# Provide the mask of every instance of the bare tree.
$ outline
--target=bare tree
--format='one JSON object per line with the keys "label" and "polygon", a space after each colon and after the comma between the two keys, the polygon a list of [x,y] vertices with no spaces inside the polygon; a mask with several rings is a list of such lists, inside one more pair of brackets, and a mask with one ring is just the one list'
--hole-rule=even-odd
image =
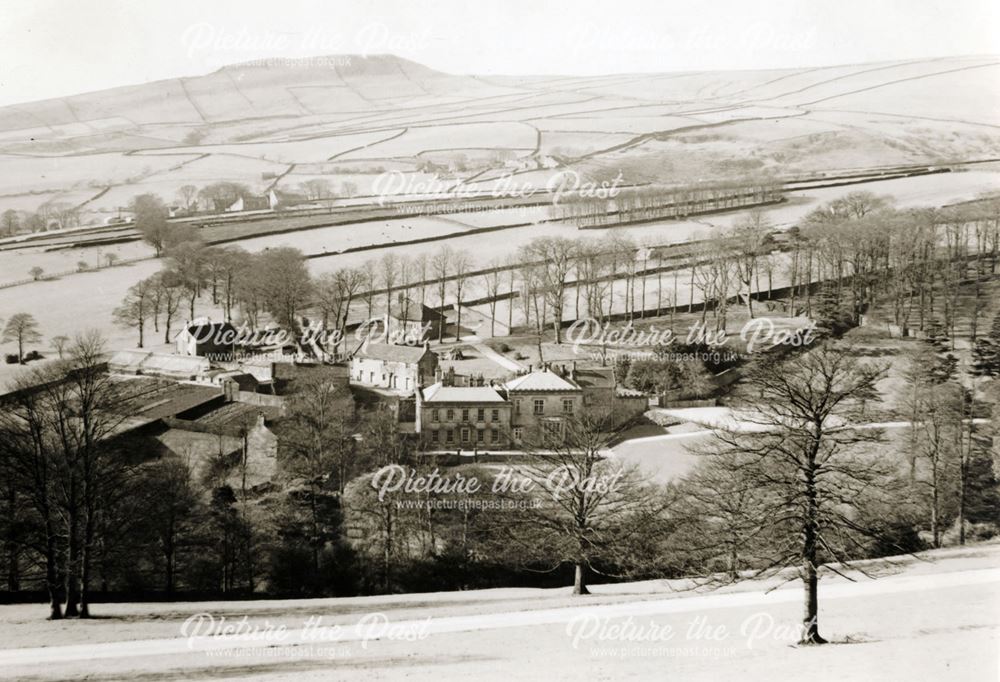
{"label": "bare tree", "polygon": [[400,274],[401,260],[396,254],[391,251],[387,251],[382,257],[379,262],[379,266],[381,277],[381,282],[385,290],[386,305],[385,312],[387,326],[392,315],[392,299],[394,289]]}
{"label": "bare tree", "polygon": [[542,265],[539,271],[542,279],[542,287],[553,316],[553,327],[556,344],[562,343],[562,323],[565,304],[565,294],[568,277],[576,262],[578,246],[574,240],[560,237],[540,237],[528,243],[526,251],[530,258],[540,261]]}
{"label": "bare tree", "polygon": [[198,193],[197,187],[190,184],[181,186],[178,190],[177,195],[185,209],[190,210],[195,205]]}
{"label": "bare tree", "polygon": [[[448,278],[452,268],[452,261],[455,255],[449,245],[444,245],[432,256],[430,265],[435,281],[437,289],[439,308],[443,316],[444,313],[447,290]],[[438,341],[441,342],[443,338],[445,324],[442,322],[438,331]]]}
{"label": "bare tree", "polygon": [[528,457],[515,470],[524,483],[511,485],[510,490],[501,494],[527,499],[530,503],[523,505],[524,512],[504,520],[499,540],[507,547],[518,546],[521,561],[548,564],[553,570],[569,563],[574,569],[574,594],[588,594],[589,575],[595,573],[622,577],[649,565],[650,542],[662,532],[661,525],[669,500],[658,488],[647,484],[637,470],[607,458],[609,447],[618,430],[619,415],[607,410],[590,410],[541,423],[524,434],[519,446]]}
{"label": "bare tree", "polygon": [[38,323],[30,313],[16,313],[9,318],[0,338],[4,343],[13,342],[17,344],[17,355],[19,364],[24,364],[24,349],[27,344],[37,343],[42,340],[42,336],[38,329]]}
{"label": "bare tree", "polygon": [[125,298],[112,314],[117,325],[130,329],[136,329],[138,333],[138,348],[144,348],[144,332],[147,320],[153,315],[153,297],[157,287],[157,282],[152,278],[147,278],[130,287]]}
{"label": "bare tree", "polygon": [[753,488],[766,498],[763,513],[757,514],[759,525],[757,535],[773,537],[766,562],[752,573],[757,576],[775,573],[786,567],[795,567],[804,587],[802,644],[824,644],[818,625],[818,592],[819,570],[827,560],[826,569],[836,573],[864,550],[863,541],[878,533],[858,518],[857,512],[868,497],[888,492],[893,472],[891,466],[863,446],[879,441],[880,431],[862,428],[866,406],[873,397],[876,383],[885,375],[885,368],[858,362],[850,348],[827,343],[784,362],[774,359],[762,362],[751,373],[745,390],[749,405],[740,418],[755,425],[754,429],[730,428],[717,430],[711,452],[730,459],[726,466],[742,478],[737,490]]}
{"label": "bare tree", "polygon": [[55,350],[60,360],[64,359],[65,350],[70,341],[69,337],[62,335],[58,335],[51,338],[49,342],[53,350]]}
{"label": "bare tree", "polygon": [[766,256],[769,233],[769,226],[763,213],[759,209],[754,209],[736,224],[727,236],[730,245],[733,250],[733,259],[737,278],[745,290],[747,311],[750,318],[754,317],[753,305],[754,283],[762,257]]}
{"label": "bare tree", "polygon": [[464,288],[468,280],[468,273],[473,262],[471,255],[466,250],[457,250],[452,254],[451,263],[454,275],[453,283],[455,296],[456,317],[457,316],[455,333],[456,341],[460,340],[461,336],[462,306],[462,299]]}
{"label": "bare tree", "polygon": [[483,283],[487,294],[490,311],[491,320],[490,335],[495,337],[496,313],[497,305],[500,292],[501,282],[501,264],[495,259],[489,263],[487,273],[483,275]]}
{"label": "bare tree", "polygon": [[143,239],[154,248],[156,258],[161,255],[167,244],[169,227],[167,221],[168,211],[162,200],[158,196],[151,194],[143,194],[135,197],[132,201],[130,207],[134,215],[135,225],[136,230],[142,235]]}
{"label": "bare tree", "polygon": [[297,386],[289,401],[287,417],[282,423],[281,434],[283,444],[288,454],[286,458],[288,473],[303,479],[308,487],[311,525],[310,543],[314,575],[320,571],[320,552],[327,543],[331,533],[322,529],[319,501],[322,489],[332,474],[336,476],[338,492],[343,493],[352,459],[352,441],[348,428],[345,406],[351,399],[345,389],[339,385],[316,377]]}
{"label": "bare tree", "polygon": [[0,216],[0,234],[7,236],[11,236],[17,233],[21,226],[21,220],[20,215],[15,209],[6,209]]}

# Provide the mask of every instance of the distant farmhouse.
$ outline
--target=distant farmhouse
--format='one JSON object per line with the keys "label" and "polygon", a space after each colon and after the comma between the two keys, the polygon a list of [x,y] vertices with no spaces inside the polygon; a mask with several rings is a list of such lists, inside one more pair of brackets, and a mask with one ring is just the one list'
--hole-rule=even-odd
{"label": "distant farmhouse", "polygon": [[235,349],[235,343],[237,332],[236,328],[229,322],[213,322],[207,318],[203,318],[185,323],[175,339],[176,351],[178,355],[203,357],[208,356],[219,358],[232,355]]}
{"label": "distant farmhouse", "polygon": [[275,210],[282,208],[308,203],[308,199],[304,195],[271,189],[265,195],[242,194],[233,201],[215,200],[213,205],[216,212],[235,212]]}

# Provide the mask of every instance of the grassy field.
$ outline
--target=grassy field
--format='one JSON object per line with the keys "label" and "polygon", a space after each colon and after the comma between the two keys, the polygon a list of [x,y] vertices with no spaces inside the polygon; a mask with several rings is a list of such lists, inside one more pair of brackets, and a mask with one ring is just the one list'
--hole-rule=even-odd
{"label": "grassy field", "polygon": [[[855,573],[853,583],[824,571],[820,586],[820,631],[835,644],[802,648],[793,646],[802,590],[797,581],[777,589],[779,581],[747,582],[706,593],[681,580],[593,586],[590,597],[570,597],[568,589],[510,589],[315,600],[94,605],[95,621],[43,621],[43,605],[6,606],[0,613],[5,635],[0,645],[0,678],[26,680],[125,679],[158,680],[228,678],[263,680],[379,679],[438,680],[447,677],[486,679],[651,679],[665,674],[684,680],[791,680],[806,671],[811,680],[994,680],[1000,647],[1000,546],[993,544],[924,552],[918,557],[898,557],[877,572],[884,577],[872,581]],[[200,613],[257,628],[286,626],[288,635],[276,640],[181,637],[185,621]],[[310,617],[315,624],[312,637],[302,628]]]}

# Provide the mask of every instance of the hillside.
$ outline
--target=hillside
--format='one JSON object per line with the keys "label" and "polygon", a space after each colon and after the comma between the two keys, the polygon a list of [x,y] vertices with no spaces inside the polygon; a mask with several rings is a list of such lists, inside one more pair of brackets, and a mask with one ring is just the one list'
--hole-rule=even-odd
{"label": "hillside", "polygon": [[310,179],[326,179],[336,188],[349,181],[361,197],[386,190],[376,180],[385,173],[398,170],[400,181],[390,194],[414,194],[434,180],[447,187],[483,192],[513,185],[542,186],[556,173],[570,168],[590,178],[674,184],[758,175],[788,176],[866,167],[978,160],[1000,156],[1000,57],[980,56],[784,70],[612,75],[595,77],[481,77],[446,74],[394,56],[341,56],[305,60],[236,64],[199,77],[168,80],[0,108],[0,210],[32,211],[57,203],[80,207],[82,221],[100,220],[141,192],[154,192],[172,201],[180,186],[224,180],[243,182],[260,192],[269,187],[293,190]]}
{"label": "hillside", "polygon": [[[94,605],[101,617],[88,622],[51,622],[40,619],[41,605],[7,606],[0,616],[7,637],[0,644],[0,678],[43,680],[92,679],[188,679],[229,678],[279,680],[376,679],[439,680],[454,676],[471,679],[626,679],[755,680],[797,679],[806,671],[810,680],[996,680],[1000,545],[989,544],[923,552],[917,557],[896,557],[877,581],[849,571],[852,583],[831,573],[824,576],[820,589],[820,625],[838,645],[808,648],[794,647],[802,589],[797,580],[779,588],[778,581],[749,581],[708,593],[682,580],[595,586],[591,597],[570,597],[567,589],[505,589],[333,599]],[[184,623],[200,613],[235,627],[246,619],[244,634],[255,630],[259,636],[182,638]],[[265,634],[267,626],[288,628],[283,638]]]}

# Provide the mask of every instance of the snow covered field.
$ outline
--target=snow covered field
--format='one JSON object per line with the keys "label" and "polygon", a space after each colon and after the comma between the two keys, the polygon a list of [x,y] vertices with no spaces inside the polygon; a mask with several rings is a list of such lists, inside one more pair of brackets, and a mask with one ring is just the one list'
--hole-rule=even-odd
{"label": "snow covered field", "polygon": [[[509,589],[342,599],[203,603],[98,605],[94,611],[103,618],[89,622],[46,622],[40,604],[1,607],[0,679],[39,680],[96,679],[167,680],[239,678],[267,680],[619,679],[724,680],[996,680],[1000,658],[1000,544],[941,550],[899,560],[878,580],[823,577],[820,588],[820,630],[834,644],[807,648],[794,647],[802,590],[796,581],[767,593],[776,583],[748,582],[714,592],[694,591],[686,581],[657,581],[595,587],[591,597],[570,597],[567,589]],[[206,624],[208,614],[235,626],[246,615],[246,628],[286,627],[285,634],[240,638],[181,637],[184,622]]]}

